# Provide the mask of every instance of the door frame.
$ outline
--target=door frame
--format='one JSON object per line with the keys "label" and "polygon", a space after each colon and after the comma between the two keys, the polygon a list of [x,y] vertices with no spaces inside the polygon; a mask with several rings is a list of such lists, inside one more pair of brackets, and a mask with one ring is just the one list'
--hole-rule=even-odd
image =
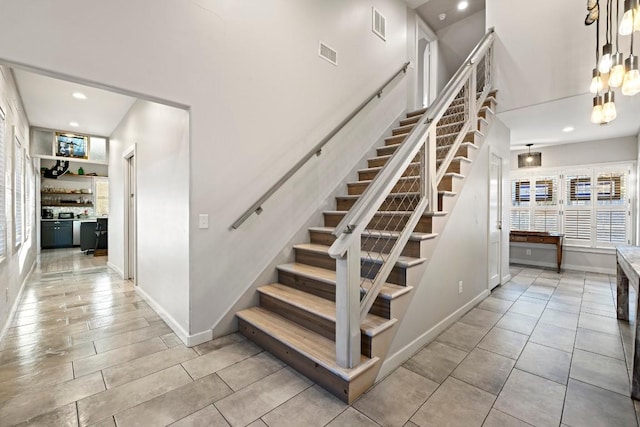
{"label": "door frame", "polygon": [[[129,279],[133,276],[133,281],[135,285],[137,281],[137,187],[137,180],[134,182],[135,200],[134,234],[132,237],[130,234],[130,214],[129,199],[131,192],[130,162],[133,162],[134,172],[137,172],[137,155],[136,143],[123,151],[124,191],[124,228],[123,226],[124,260],[123,267],[124,279]],[[134,248],[134,265],[130,265],[130,261],[131,257],[130,250],[132,243]],[[133,237],[133,242],[130,241]]]}
{"label": "door frame", "polygon": [[424,81],[422,86],[423,90],[422,93],[418,93],[418,89],[420,88],[419,79],[424,79],[424,70],[421,76],[419,72],[422,68],[421,64],[417,64],[415,68],[416,78],[415,84],[416,102],[415,108],[422,108],[424,99],[425,92],[429,93],[428,102],[430,105],[437,96],[438,43],[438,38],[436,34],[420,16],[416,14],[415,49],[415,57],[418,62],[420,57],[419,46],[419,40],[422,38],[420,33],[424,34],[427,44],[424,51],[429,53],[429,63],[427,72],[429,79],[428,83],[425,88]]}
{"label": "door frame", "polygon": [[[489,161],[488,197],[487,204],[488,208],[487,223],[487,249],[488,287],[489,291],[502,283],[502,269],[504,260],[502,256],[504,231],[502,226],[504,217],[503,178],[503,158],[495,151],[491,149],[489,155]],[[497,239],[498,243],[498,250],[496,258],[498,282],[492,285],[491,280],[490,265],[491,243],[492,245],[491,234],[492,227],[491,220],[491,170],[494,160],[498,167],[497,188],[497,209],[496,216],[498,223],[499,238]]]}

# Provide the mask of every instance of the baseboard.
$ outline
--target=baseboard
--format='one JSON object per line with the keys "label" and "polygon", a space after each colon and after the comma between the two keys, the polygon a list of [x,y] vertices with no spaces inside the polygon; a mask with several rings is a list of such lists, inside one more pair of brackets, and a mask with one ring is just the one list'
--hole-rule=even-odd
{"label": "baseboard", "polygon": [[[590,272],[595,273],[610,274],[615,275],[617,270],[601,267],[595,267],[587,265],[575,265],[563,263],[562,266],[562,270],[569,270]],[[510,258],[510,264],[515,264],[523,266],[528,266],[549,268],[557,271],[557,263],[553,262],[548,262],[532,260]]]}
{"label": "baseboard", "polygon": [[113,270],[117,273],[124,279],[124,274],[123,270],[118,267],[114,264],[110,262],[107,262],[106,266]]}
{"label": "baseboard", "polygon": [[33,272],[36,265],[35,259],[29,272],[25,277],[21,285],[18,293],[13,303],[10,311],[5,323],[0,331],[0,343],[3,339],[12,322],[18,307],[20,303],[25,286],[29,278]]}
{"label": "baseboard", "polygon": [[437,336],[458,320],[465,314],[490,294],[489,290],[484,290],[480,294],[457,310],[420,336],[392,355],[388,356],[384,362],[379,372],[376,382],[385,377],[401,365],[427,344],[434,340]]}
{"label": "baseboard", "polygon": [[502,277],[501,282],[502,286],[503,285],[510,281],[512,277],[512,276],[510,273]]}
{"label": "baseboard", "polygon": [[135,289],[136,293],[140,295],[150,306],[168,325],[173,331],[188,348],[208,341],[212,339],[212,331],[210,330],[205,331],[194,334],[190,334],[181,327],[179,323],[158,304],[151,296],[138,286],[136,286]]}

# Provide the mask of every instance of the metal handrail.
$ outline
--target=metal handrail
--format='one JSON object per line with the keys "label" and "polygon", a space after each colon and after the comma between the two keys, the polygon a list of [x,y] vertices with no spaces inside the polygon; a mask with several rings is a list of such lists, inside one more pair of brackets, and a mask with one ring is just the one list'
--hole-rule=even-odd
{"label": "metal handrail", "polygon": [[262,204],[267,200],[305,164],[312,158],[320,155],[323,147],[345,126],[374,99],[381,97],[384,89],[399,75],[406,72],[410,62],[405,62],[401,68],[388,79],[370,96],[355,109],[330,132],[317,144],[300,160],[281,178],[274,184],[233,223],[231,229],[238,229],[253,213],[260,214],[262,211]]}
{"label": "metal handrail", "polygon": [[397,179],[404,171],[428,135],[432,127],[437,126],[437,122],[456,95],[458,90],[465,82],[472,71],[472,67],[479,58],[491,45],[495,37],[493,28],[490,28],[451,79],[422,117],[416,124],[403,143],[353,206],[334,230],[333,234],[338,238],[331,247],[329,253],[334,259],[343,255],[349,246],[351,238],[347,237],[357,228],[363,228],[375,214],[381,202],[380,195],[384,188],[391,188]]}

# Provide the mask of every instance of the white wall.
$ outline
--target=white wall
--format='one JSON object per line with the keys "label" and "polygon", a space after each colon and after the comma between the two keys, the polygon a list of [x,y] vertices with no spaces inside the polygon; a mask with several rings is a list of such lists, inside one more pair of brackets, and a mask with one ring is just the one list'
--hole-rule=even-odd
{"label": "white wall", "polygon": [[[390,99],[383,110],[365,112],[352,130],[367,129],[367,135],[345,131],[328,146],[320,160],[332,154],[333,163],[313,162],[264,206],[264,214],[250,219],[240,230],[232,231],[228,228],[246,208],[354,108],[402,65],[407,57],[407,6],[401,0],[358,0],[343,2],[337,0],[265,1],[260,2],[201,0],[178,2],[169,0],[109,1],[62,0],[47,4],[31,1],[5,3],[0,18],[0,39],[13,41],[0,47],[0,59],[106,86],[190,107],[190,191],[189,226],[190,295],[191,307],[189,333],[194,334],[210,330],[314,212],[372,142],[371,135],[386,128],[390,120],[379,120],[386,115],[396,117],[406,106],[405,82],[395,86],[402,96]],[[388,18],[386,42],[371,32],[372,5]],[[338,51],[338,67],[317,56],[319,39]],[[197,215],[210,214],[210,229],[197,229]],[[74,22],[74,31],[59,31],[59,22]],[[188,316],[188,307],[184,306],[179,317]]]}
{"label": "white wall", "polygon": [[474,14],[437,31],[438,43],[438,47],[443,68],[448,72],[439,79],[442,85],[440,89],[445,85],[485,34],[485,11],[482,10]]}
{"label": "white wall", "polygon": [[[631,136],[614,139],[591,141],[569,144],[554,145],[540,148],[532,147],[533,151],[542,152],[542,168],[556,168],[619,162],[635,162],[638,158],[638,138]],[[562,266],[566,269],[615,274],[616,262],[614,249],[604,249],[578,248],[564,245]],[[554,268],[557,266],[555,247],[547,245],[529,245],[512,243],[510,257],[512,263]],[[526,150],[513,150],[511,154],[511,165],[512,171],[518,171],[517,155],[526,152]],[[636,227],[636,221],[632,221],[632,225]],[[532,251],[529,255],[526,250]],[[632,214],[637,215],[637,210]]]}
{"label": "white wall", "polygon": [[125,235],[124,202],[128,197],[124,194],[125,184],[125,161],[122,154],[135,145],[137,217],[137,244],[138,252],[136,276],[136,284],[151,301],[181,338],[186,341],[189,334],[189,190],[189,119],[187,111],[151,102],[137,100],[110,137],[109,164],[109,199],[110,203],[109,228],[109,265],[122,273],[125,263],[124,255]]}
{"label": "white wall", "polygon": [[25,217],[27,212],[33,212],[31,231],[24,242],[17,248],[15,242],[14,224],[13,163],[15,142],[14,129],[23,147],[29,148],[29,126],[11,71],[6,67],[0,65],[0,107],[5,113],[5,150],[4,154],[5,162],[5,169],[4,188],[0,188],[4,192],[5,200],[5,206],[0,206],[0,209],[4,209],[6,216],[6,222],[0,225],[5,226],[6,234],[5,258],[0,258],[0,340],[8,323],[12,308],[16,305],[23,283],[34,264],[37,251],[36,236],[36,231],[40,224],[35,221],[35,209],[29,210],[25,207]]}
{"label": "white wall", "polygon": [[[421,347],[433,339],[449,325],[455,321],[483,297],[488,294],[488,247],[489,161],[491,151],[503,159],[503,201],[508,201],[504,194],[509,182],[508,166],[510,131],[499,120],[495,119],[475,160],[471,172],[465,179],[464,186],[442,232],[420,283],[414,288],[412,301],[394,339],[380,374],[385,375],[405,361]],[[503,283],[509,279],[508,252],[508,228],[504,228],[502,243],[503,255],[502,271]],[[503,209],[503,223],[508,224],[508,209]],[[463,293],[458,293],[458,281],[463,281]]]}

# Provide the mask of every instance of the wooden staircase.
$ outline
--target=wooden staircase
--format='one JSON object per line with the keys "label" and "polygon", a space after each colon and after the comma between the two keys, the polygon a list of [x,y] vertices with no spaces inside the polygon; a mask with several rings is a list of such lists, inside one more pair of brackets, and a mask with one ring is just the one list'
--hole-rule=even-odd
{"label": "wooden staircase", "polygon": [[[278,282],[258,288],[260,306],[237,312],[239,331],[253,341],[319,384],[344,401],[350,403],[372,386],[391,343],[397,325],[409,304],[413,287],[418,284],[426,266],[427,257],[434,249],[438,234],[444,226],[477,151],[483,140],[495,110],[495,91],[489,94],[478,114],[478,130],[467,133],[438,188],[438,205],[436,211],[424,213],[361,327],[361,363],[353,369],[342,368],[335,361],[335,290],[336,284],[335,261],[327,253],[335,238],[332,231],[386,163],[424,113],[425,109],[409,113],[385,140],[385,145],[377,149],[377,155],[369,159],[367,168],[358,171],[358,181],[347,184],[347,194],[336,198],[336,211],[324,211],[324,226],[309,228],[309,243],[294,245],[295,262],[277,266]],[[377,217],[389,216],[392,227],[409,218],[410,211],[398,211],[413,200],[411,193],[403,193],[399,184],[382,205],[371,223],[375,223]],[[378,258],[372,252],[383,250],[399,236],[397,232],[377,229],[381,237],[373,243],[365,243],[362,260],[363,272],[375,266]],[[444,138],[458,133],[463,125],[462,104],[454,101],[437,129],[437,138]],[[420,165],[417,161],[407,167],[401,180],[409,182],[419,179]],[[415,205],[419,200],[419,194],[415,194]]]}

